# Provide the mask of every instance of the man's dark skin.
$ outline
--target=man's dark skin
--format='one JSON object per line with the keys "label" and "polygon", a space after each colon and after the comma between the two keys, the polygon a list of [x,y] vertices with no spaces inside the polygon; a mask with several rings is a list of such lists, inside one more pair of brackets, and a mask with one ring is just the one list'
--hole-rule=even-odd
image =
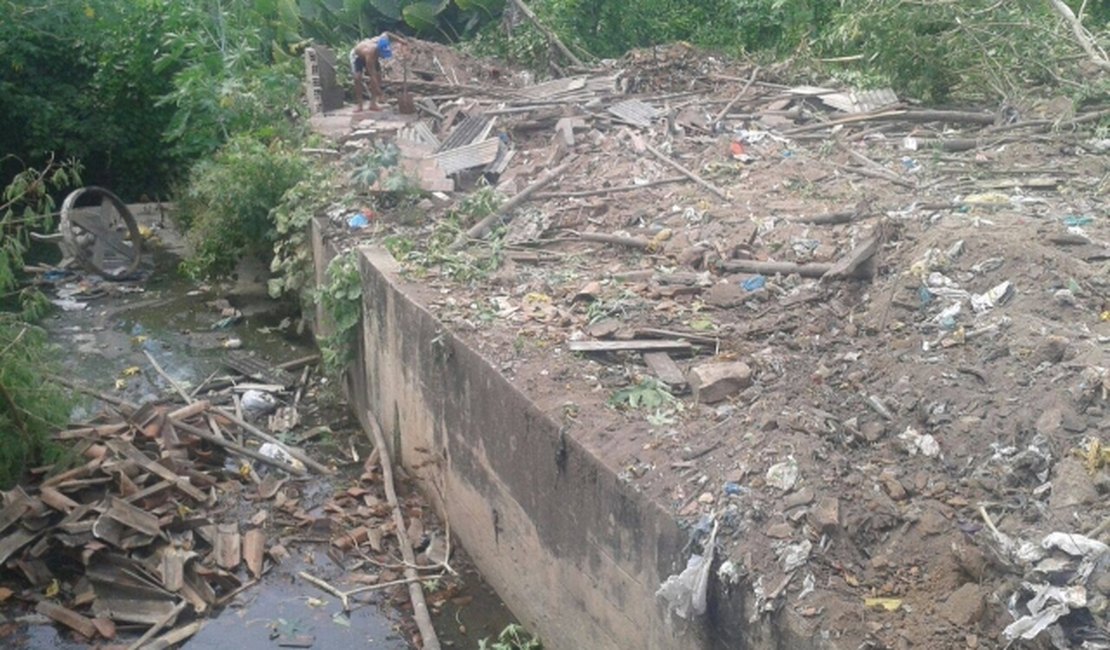
{"label": "man's dark skin", "polygon": [[381,52],[379,48],[379,39],[386,36],[390,37],[391,41],[400,45],[400,41],[387,33],[375,38],[362,40],[353,48],[352,55],[353,70],[355,85],[355,95],[359,111],[363,111],[363,87],[364,79],[368,84],[370,94],[368,110],[373,111],[379,110],[379,102],[383,101],[383,94],[381,88]]}

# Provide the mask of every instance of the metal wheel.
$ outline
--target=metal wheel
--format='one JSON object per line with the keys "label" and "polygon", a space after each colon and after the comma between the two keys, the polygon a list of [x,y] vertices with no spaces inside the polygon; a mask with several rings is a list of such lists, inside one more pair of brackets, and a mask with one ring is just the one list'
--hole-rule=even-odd
{"label": "metal wheel", "polygon": [[[62,205],[60,221],[63,252],[87,270],[107,278],[121,279],[132,275],[139,266],[142,254],[141,235],[136,221],[123,202],[109,190],[94,186],[88,186],[74,191],[67,196]],[[101,200],[100,208],[75,208],[76,201],[85,195],[99,196]]]}

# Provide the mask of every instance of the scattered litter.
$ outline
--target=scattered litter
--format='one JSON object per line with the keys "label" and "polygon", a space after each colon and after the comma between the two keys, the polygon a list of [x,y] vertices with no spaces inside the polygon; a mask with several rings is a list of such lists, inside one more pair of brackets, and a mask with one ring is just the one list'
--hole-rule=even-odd
{"label": "scattered litter", "polygon": [[783,565],[783,572],[789,574],[803,566],[808,562],[812,549],[812,544],[808,539],[796,544],[786,546],[782,551],[780,555]]}
{"label": "scattered litter", "polygon": [[766,284],[766,278],[762,275],[757,275],[750,277],[743,281],[742,286],[747,292],[755,292],[763,289]]}
{"label": "scattered litter", "polygon": [[912,427],[907,427],[903,433],[899,435],[899,439],[904,442],[906,451],[912,456],[919,453],[927,457],[934,458],[940,455],[940,446],[931,434],[922,435],[917,430]]}
{"label": "scattered litter", "polygon": [[301,470],[305,469],[304,464],[299,460],[294,457],[285,449],[273,443],[264,443],[259,449],[259,453],[264,457],[276,460]]}
{"label": "scattered litter", "polygon": [[890,612],[896,611],[902,607],[903,600],[898,598],[869,597],[864,599],[864,606],[869,609],[874,609],[878,608]]}
{"label": "scattered litter", "polygon": [[81,311],[88,308],[88,303],[75,300],[71,298],[64,298],[62,299],[55,299],[51,300],[52,303],[59,307],[64,311]]}
{"label": "scattered litter", "polygon": [[985,313],[998,306],[1003,304],[1010,299],[1014,292],[1013,284],[1009,281],[1004,281],[983,294],[971,295],[971,303],[974,310],[978,313]]}
{"label": "scattered litter", "polygon": [[710,570],[713,562],[715,541],[718,529],[718,522],[714,521],[713,527],[703,547],[704,555],[692,554],[685,569],[679,574],[668,576],[655,595],[667,602],[669,610],[684,619],[688,620],[706,613]]}
{"label": "scattered litter", "polygon": [[784,492],[792,490],[799,478],[799,469],[797,461],[791,456],[786,460],[771,466],[767,471],[766,476],[766,481],[769,486],[776,488]]}
{"label": "scattered litter", "polygon": [[256,419],[272,413],[278,408],[279,404],[277,400],[272,394],[258,390],[246,390],[242,395],[241,402],[244,413],[250,419]]}
{"label": "scattered litter", "polygon": [[350,215],[347,219],[347,225],[352,230],[359,230],[368,227],[370,222],[367,216],[361,212]]}

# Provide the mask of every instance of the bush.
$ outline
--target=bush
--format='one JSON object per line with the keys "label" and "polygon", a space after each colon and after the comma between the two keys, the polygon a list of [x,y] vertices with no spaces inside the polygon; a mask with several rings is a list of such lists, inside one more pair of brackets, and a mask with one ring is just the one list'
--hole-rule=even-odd
{"label": "bush", "polygon": [[51,435],[66,425],[72,403],[57,384],[44,380],[43,373],[48,366],[48,358],[45,332],[8,314],[0,314],[0,488],[8,489],[21,479],[26,469],[37,464],[52,462],[61,456],[61,449],[51,441]]}
{"label": "bush", "polygon": [[180,194],[181,220],[192,246],[192,253],[183,266],[186,273],[193,278],[227,275],[233,270],[239,258],[245,255],[254,255],[269,261],[276,235],[275,224],[270,212],[281,202],[284,194],[309,175],[310,163],[298,150],[279,140],[267,145],[250,137],[240,136],[229,141],[213,158],[198,162],[191,171],[187,187]]}

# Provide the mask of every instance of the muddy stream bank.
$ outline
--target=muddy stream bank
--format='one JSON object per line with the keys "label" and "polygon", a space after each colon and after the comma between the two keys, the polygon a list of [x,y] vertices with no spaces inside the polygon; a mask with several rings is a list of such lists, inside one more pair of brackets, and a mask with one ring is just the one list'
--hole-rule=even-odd
{"label": "muddy stream bank", "polygon": [[[288,480],[274,501],[259,500],[244,480],[241,495],[222,494],[220,517],[261,528],[280,552],[268,549],[264,575],[207,618],[198,632],[178,648],[366,647],[394,650],[413,647],[415,629],[404,585],[352,595],[350,612],[345,612],[339,599],[300,577],[305,572],[344,590],[399,579],[402,569],[389,526],[382,485],[370,480],[372,445],[326,379],[313,367],[293,373],[301,376],[294,426],[278,437],[301,445],[311,457],[336,469],[334,475]],[[164,256],[146,284],[98,284],[81,277],[57,278],[52,298],[60,293],[79,304],[58,312],[44,323],[60,349],[66,376],[93,389],[134,404],[152,403],[173,394],[173,386],[152,367],[151,357],[173,381],[189,391],[234,375],[224,363],[228,354],[246,356],[270,367],[315,353],[310,336],[298,331],[298,314],[267,299],[264,285],[243,281],[228,286],[197,286],[176,276],[176,259]],[[430,571],[424,586],[442,644],[448,647],[473,648],[513,620],[455,542],[448,564],[458,575]],[[67,603],[66,593],[77,589],[58,571],[62,595],[57,596],[57,586],[29,586],[12,562],[0,576],[0,584],[11,590],[0,610],[0,639],[10,648],[128,647],[146,626],[118,624],[115,639],[87,639],[35,612],[35,602],[45,595]],[[397,486],[414,546],[432,556],[433,546],[443,547],[445,529],[409,482],[401,478]],[[95,398],[81,398],[73,413],[73,422],[91,422],[106,406]],[[353,545],[335,543],[346,535],[356,536],[360,520],[370,532]],[[237,469],[229,456],[225,472],[234,478]],[[289,407],[293,394],[278,394],[280,403]],[[251,582],[245,566],[238,569],[244,585]],[[217,484],[218,490],[236,489],[231,481]],[[266,477],[266,468],[255,464],[260,476]]]}

